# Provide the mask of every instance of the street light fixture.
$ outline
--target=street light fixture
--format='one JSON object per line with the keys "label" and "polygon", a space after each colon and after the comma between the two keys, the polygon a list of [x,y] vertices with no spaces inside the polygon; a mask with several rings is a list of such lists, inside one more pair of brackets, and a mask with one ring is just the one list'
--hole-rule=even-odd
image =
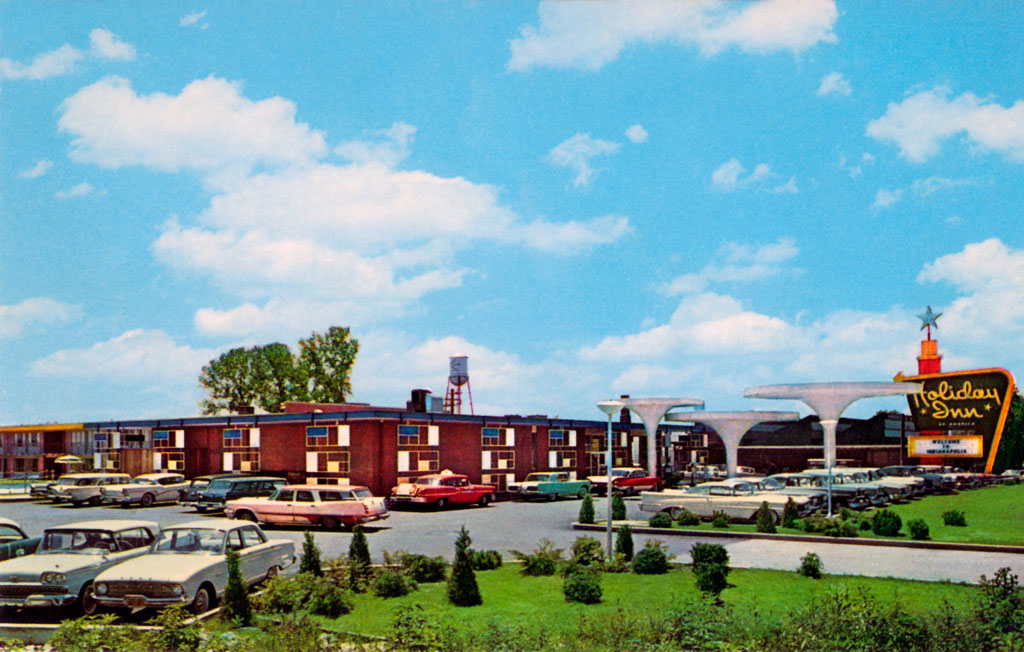
{"label": "street light fixture", "polygon": [[607,559],[613,559],[612,531],[612,469],[613,465],[612,452],[613,443],[612,428],[612,420],[614,415],[623,409],[624,405],[622,401],[616,400],[608,400],[597,403],[597,407],[606,414],[608,420],[607,431],[606,470],[607,477],[606,482],[607,513],[606,526],[607,550]]}

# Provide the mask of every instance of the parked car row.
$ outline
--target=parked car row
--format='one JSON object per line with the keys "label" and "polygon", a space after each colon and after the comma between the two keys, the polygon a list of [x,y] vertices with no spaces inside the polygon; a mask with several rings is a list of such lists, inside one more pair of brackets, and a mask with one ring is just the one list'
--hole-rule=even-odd
{"label": "parked car row", "polygon": [[225,519],[207,519],[160,528],[152,521],[126,519],[74,522],[45,530],[35,554],[19,556],[0,562],[0,609],[17,608],[64,607],[90,616],[100,607],[136,609],[179,604],[189,606],[196,614],[208,611],[223,594],[227,581],[227,551],[238,551],[243,578],[251,585],[278,573],[295,562],[295,545],[290,540],[270,540],[257,524]]}

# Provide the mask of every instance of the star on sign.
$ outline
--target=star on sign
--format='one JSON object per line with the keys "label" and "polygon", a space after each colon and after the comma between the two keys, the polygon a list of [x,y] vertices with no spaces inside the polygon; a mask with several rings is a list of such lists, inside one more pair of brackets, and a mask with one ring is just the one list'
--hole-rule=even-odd
{"label": "star on sign", "polygon": [[942,313],[934,314],[929,304],[925,313],[917,316],[922,320],[921,330],[931,327],[937,328],[937,319],[942,316]]}

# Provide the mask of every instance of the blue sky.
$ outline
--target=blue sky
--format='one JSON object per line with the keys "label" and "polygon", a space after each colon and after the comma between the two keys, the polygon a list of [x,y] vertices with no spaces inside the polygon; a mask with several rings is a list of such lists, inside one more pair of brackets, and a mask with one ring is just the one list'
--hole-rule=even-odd
{"label": "blue sky", "polygon": [[[1019,3],[836,3],[820,0],[743,3],[307,2],[130,3],[98,2],[0,2],[0,422],[8,424],[196,414],[201,365],[232,346],[280,341],[289,344],[333,324],[349,325],[362,346],[354,372],[354,400],[402,406],[415,386],[444,392],[449,355],[467,354],[476,413],[542,414],[601,419],[594,402],[617,394],[702,397],[710,410],[792,407],[741,398],[751,385],[831,380],[883,380],[915,370],[923,309],[942,311],[937,334],[946,370],[1000,366],[1017,373],[1024,357],[1024,248],[1019,214],[1024,198],[1024,6]],[[867,401],[860,413],[904,403]]]}

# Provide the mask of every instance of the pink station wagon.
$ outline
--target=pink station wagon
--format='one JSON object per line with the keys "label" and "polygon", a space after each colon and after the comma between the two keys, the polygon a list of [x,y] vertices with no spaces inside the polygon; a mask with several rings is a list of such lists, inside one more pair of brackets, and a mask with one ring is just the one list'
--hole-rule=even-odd
{"label": "pink station wagon", "polygon": [[388,518],[389,514],[384,498],[374,497],[367,487],[352,485],[287,485],[279,487],[270,497],[250,497],[227,501],[225,505],[225,516],[262,523],[288,525],[318,525],[327,529],[336,529]]}

